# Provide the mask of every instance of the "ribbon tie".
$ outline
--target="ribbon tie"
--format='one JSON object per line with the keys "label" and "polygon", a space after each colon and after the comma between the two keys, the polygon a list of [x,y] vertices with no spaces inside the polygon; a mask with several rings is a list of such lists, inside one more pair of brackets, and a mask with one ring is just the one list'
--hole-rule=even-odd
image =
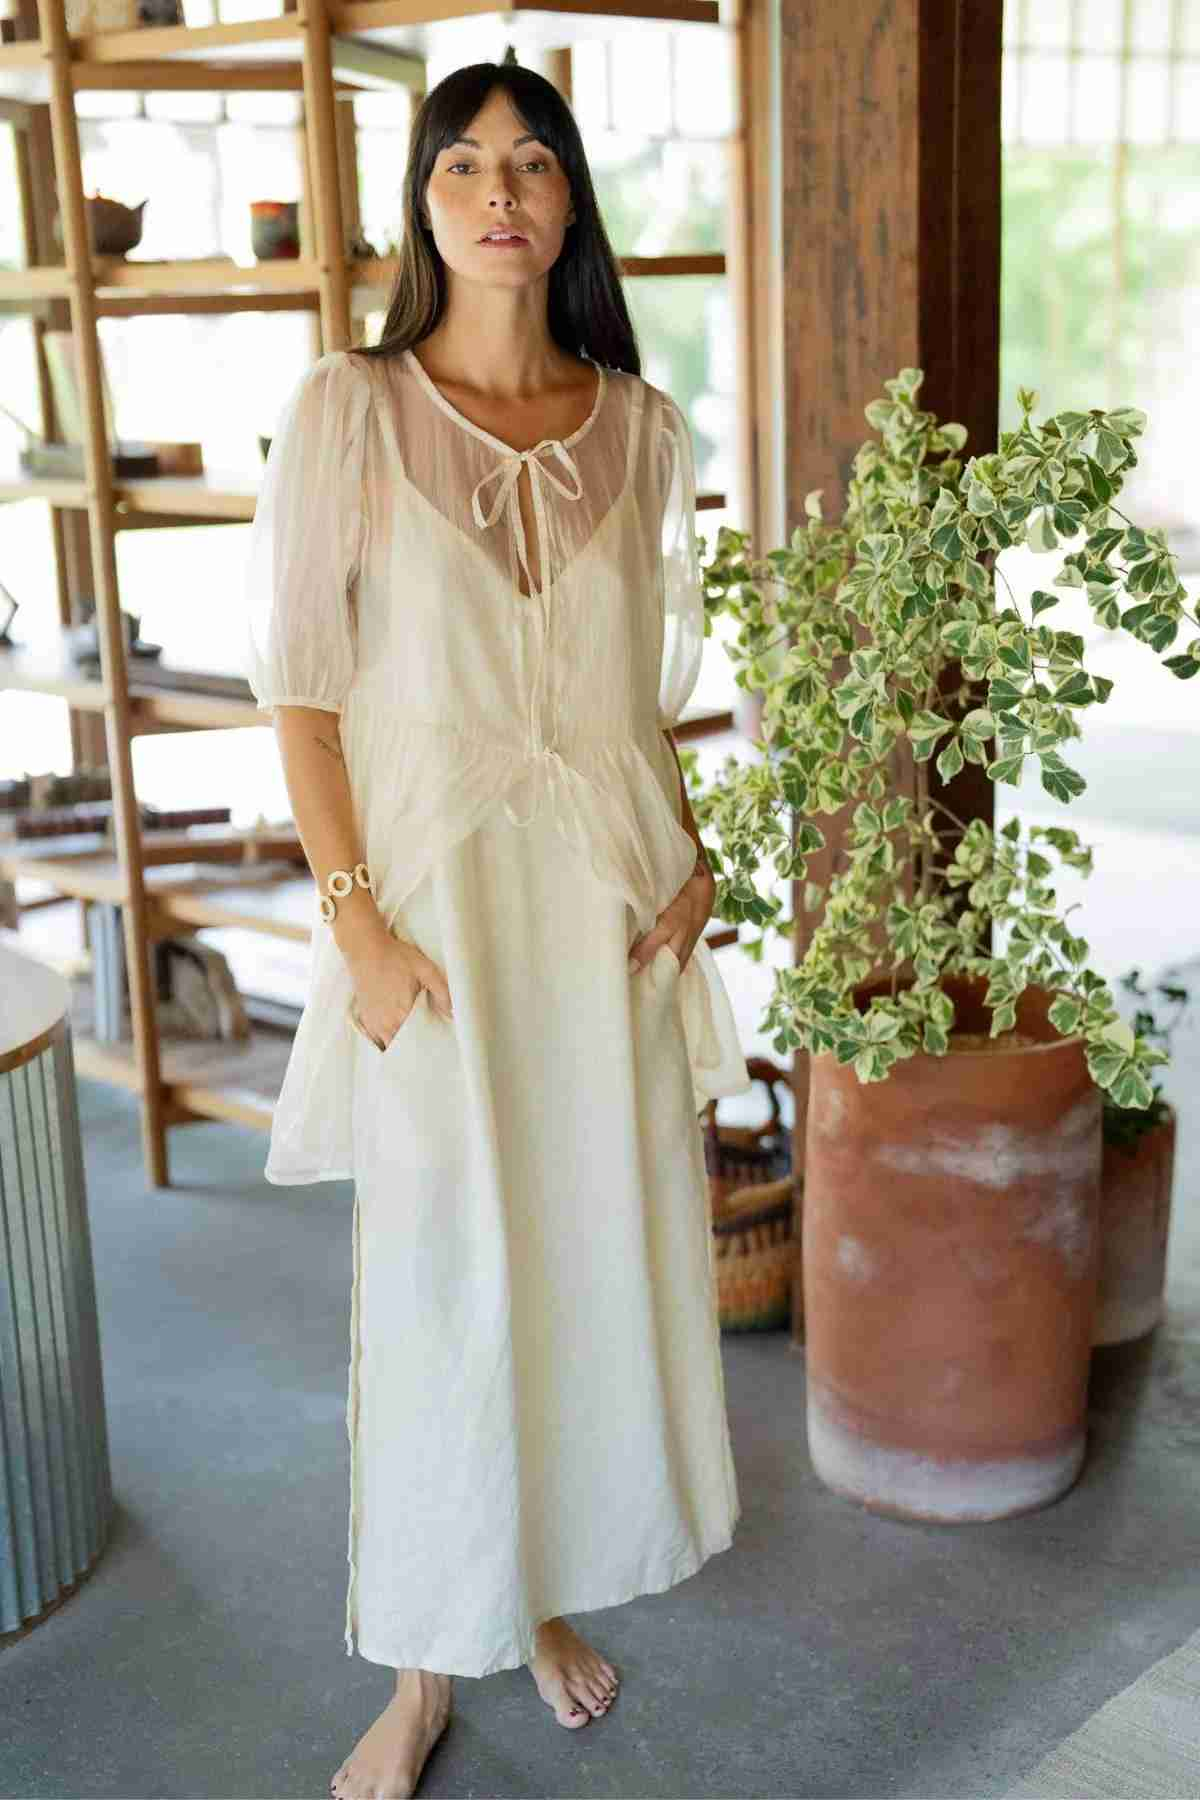
{"label": "ribbon tie", "polygon": [[[529,464],[531,475],[535,472],[547,481],[565,498],[575,500],[581,499],[583,490],[577,466],[562,442],[554,438],[543,440],[528,450],[511,453],[480,479],[472,494],[472,511],[476,524],[483,530],[494,524],[515,489],[522,464]],[[554,470],[540,462],[541,454],[550,449],[571,475],[575,487],[569,487]],[[490,509],[485,515],[481,505],[481,492],[493,480],[500,484]]]}
{"label": "ribbon tie", "polygon": [[[549,438],[525,451],[511,453],[482,477],[473,490],[471,498],[472,512],[476,525],[481,529],[487,529],[495,523],[503,511],[511,505],[519,558],[532,595],[535,585],[527,557],[525,534],[515,491],[522,465],[529,465],[531,484],[535,475],[548,483],[567,500],[576,501],[582,497],[583,487],[577,466],[561,440]],[[545,451],[551,451],[568,473],[574,485],[569,487],[553,469],[542,462],[541,457]],[[481,501],[483,492],[493,481],[498,484],[489,509],[485,513]]]}
{"label": "ribbon tie", "polygon": [[[534,803],[526,817],[520,818],[515,814],[507,799],[503,802],[505,811],[512,824],[523,827],[529,825],[538,813],[542,791],[538,785],[535,794]],[[526,749],[526,761],[544,758],[556,759],[557,763],[565,770],[565,765],[559,752],[554,746],[543,745]]]}

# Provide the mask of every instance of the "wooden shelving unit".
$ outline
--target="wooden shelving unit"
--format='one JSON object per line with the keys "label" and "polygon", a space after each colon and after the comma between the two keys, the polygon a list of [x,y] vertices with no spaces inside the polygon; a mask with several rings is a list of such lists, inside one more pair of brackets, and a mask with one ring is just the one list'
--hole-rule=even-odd
{"label": "wooden shelving unit", "polygon": [[[357,317],[380,304],[396,273],[392,261],[348,259],[357,181],[334,110],[339,92],[401,84],[420,95],[433,33],[451,21],[497,14],[489,0],[304,0],[275,18],[199,28],[148,28],[70,39],[61,0],[27,1],[37,40],[0,47],[0,114],[18,123],[18,174],[28,267],[0,272],[0,301],[71,326],[85,418],[84,480],[28,479],[18,468],[0,469],[0,502],[38,498],[52,507],[61,628],[68,626],[81,565],[95,594],[101,661],[94,675],[73,665],[61,644],[0,651],[0,686],[59,696],[70,708],[75,755],[108,763],[112,778],[114,838],[0,846],[0,875],[32,878],[81,901],[121,906],[133,1035],[129,1044],[96,1040],[85,1017],[72,1021],[79,1068],[140,1095],[145,1168],[152,1186],[168,1185],[167,1126],[216,1117],[268,1128],[291,1042],[287,1032],[256,1029],[247,1043],[162,1043],[158,1038],[151,980],[150,946],[172,930],[230,925],[301,943],[309,939],[316,895],[294,832],[143,834],[139,827],[131,759],[132,737],[149,732],[265,725],[249,691],[232,698],[140,683],[135,659],[127,659],[121,629],[114,534],[121,529],[246,522],[254,516],[256,487],[213,474],[121,481],[112,474],[105,434],[97,321],[103,317],[200,311],[303,310],[314,315],[313,354],[351,345]],[[155,263],[93,256],[88,239],[75,95],[88,90],[295,91],[303,96],[302,157],[308,241],[301,259],[246,267],[224,260]],[[555,0],[553,10],[515,0],[504,20],[565,54],[573,42],[646,21],[717,26],[718,0]],[[724,273],[723,255],[625,259],[630,277]],[[238,885],[217,866],[268,857],[293,860],[298,873],[263,886]],[[45,433],[54,436],[53,406],[39,338],[39,382]],[[731,714],[687,721],[680,738],[731,727]],[[63,222],[63,260],[52,253],[48,214],[56,203]],[[720,927],[708,939],[715,946],[737,935]],[[721,507],[725,497],[706,493],[700,507]]]}

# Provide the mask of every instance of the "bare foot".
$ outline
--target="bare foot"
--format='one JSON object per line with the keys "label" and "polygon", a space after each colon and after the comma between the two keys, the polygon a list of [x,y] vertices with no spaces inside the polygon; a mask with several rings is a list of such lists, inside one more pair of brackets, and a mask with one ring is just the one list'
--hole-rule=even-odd
{"label": "bare foot", "polygon": [[395,1695],[378,1719],[368,1729],[330,1782],[330,1794],[337,1800],[411,1800],[429,1753],[450,1718],[452,1677],[419,1669],[397,1670]]}
{"label": "bare foot", "polygon": [[575,1729],[604,1714],[617,1690],[618,1680],[615,1670],[560,1617],[542,1623],[537,1629],[535,1653],[528,1664],[542,1698],[551,1706],[559,1723],[570,1729]]}

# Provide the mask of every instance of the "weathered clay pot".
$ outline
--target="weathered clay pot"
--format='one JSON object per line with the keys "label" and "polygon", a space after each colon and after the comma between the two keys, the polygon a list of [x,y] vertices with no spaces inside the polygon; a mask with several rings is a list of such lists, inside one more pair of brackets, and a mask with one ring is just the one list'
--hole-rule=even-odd
{"label": "weathered clay pot", "polygon": [[[1018,1005],[1017,1031],[1038,1041],[1028,1047],[916,1056],[895,1066],[885,1081],[865,1085],[830,1055],[813,1057],[807,1129],[802,1247],[810,1454],[827,1486],[880,1513],[945,1522],[995,1519],[1043,1507],[1073,1485],[1085,1455],[1087,1387],[1098,1278],[1102,1100],[1089,1075],[1081,1040],[1062,1038],[1048,1022],[1049,993],[1031,989]],[[947,981],[961,1031],[986,1032],[990,1023],[982,983]]]}
{"label": "weathered clay pot", "polygon": [[1093,1342],[1098,1346],[1129,1342],[1151,1331],[1162,1318],[1177,1121],[1172,1111],[1171,1117],[1142,1135],[1130,1146],[1104,1144],[1101,1195],[1101,1240],[1099,1286]]}

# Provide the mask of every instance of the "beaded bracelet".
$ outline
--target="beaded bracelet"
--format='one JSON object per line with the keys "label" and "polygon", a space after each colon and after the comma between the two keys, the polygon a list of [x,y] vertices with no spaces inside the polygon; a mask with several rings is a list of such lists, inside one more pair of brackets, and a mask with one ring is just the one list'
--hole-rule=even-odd
{"label": "beaded bracelet", "polygon": [[336,913],[336,898],[344,898],[351,893],[355,884],[375,894],[374,883],[365,862],[358,862],[352,871],[339,870],[331,871],[327,883],[327,893],[319,898],[319,908],[321,916],[326,923],[332,922]]}

